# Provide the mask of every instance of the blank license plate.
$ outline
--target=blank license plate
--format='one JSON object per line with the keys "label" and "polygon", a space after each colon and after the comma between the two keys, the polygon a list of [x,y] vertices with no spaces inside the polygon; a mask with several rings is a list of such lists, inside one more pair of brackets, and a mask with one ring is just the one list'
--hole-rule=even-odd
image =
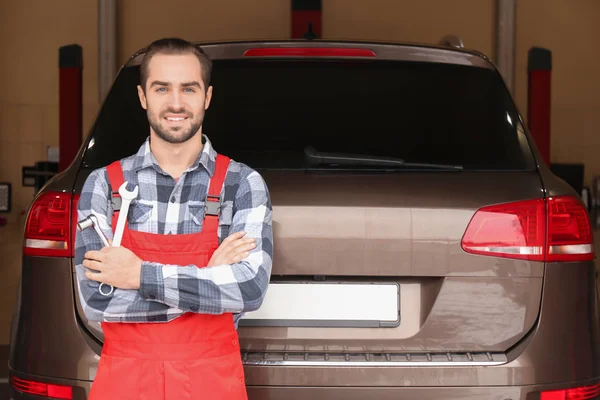
{"label": "blank license plate", "polygon": [[290,283],[270,283],[263,305],[256,311],[245,314],[240,320],[239,326],[317,327],[393,327],[398,326],[400,319],[399,311],[400,307],[400,290],[398,284],[366,284],[306,283],[302,284]]}

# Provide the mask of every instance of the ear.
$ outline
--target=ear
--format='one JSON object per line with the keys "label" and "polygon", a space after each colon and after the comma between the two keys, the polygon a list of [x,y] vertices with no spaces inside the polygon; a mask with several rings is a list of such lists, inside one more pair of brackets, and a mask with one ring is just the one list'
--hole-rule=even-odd
{"label": "ear", "polygon": [[205,109],[206,111],[209,107],[211,101],[213,88],[212,86],[209,86],[206,93],[205,104]]}
{"label": "ear", "polygon": [[143,89],[139,84],[137,87],[139,99],[140,99],[141,106],[146,110],[147,108],[147,100]]}

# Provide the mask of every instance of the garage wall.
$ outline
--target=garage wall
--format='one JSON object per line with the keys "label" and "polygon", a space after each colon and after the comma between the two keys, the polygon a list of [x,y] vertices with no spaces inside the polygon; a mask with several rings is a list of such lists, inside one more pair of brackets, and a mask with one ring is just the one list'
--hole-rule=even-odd
{"label": "garage wall", "polygon": [[[0,59],[0,84],[3,89],[0,98],[0,180],[13,183],[13,212],[8,216],[9,224],[0,228],[0,275],[0,344],[8,343],[9,323],[19,275],[23,216],[19,211],[27,209],[33,197],[33,189],[21,187],[21,167],[45,158],[47,146],[58,146],[58,46],[77,43],[84,47],[84,135],[97,112],[97,1],[59,0],[28,0],[14,1],[0,0],[0,45],[4,54]],[[593,51],[598,48],[600,25],[595,24],[600,14],[600,3],[595,0],[562,1],[558,0],[529,0],[518,2],[518,16],[515,95],[519,107],[526,116],[526,66],[527,50],[534,45],[547,47],[553,50],[552,161],[586,161],[588,183],[593,174],[600,174],[600,132],[600,97],[596,96],[600,83],[595,71],[600,63],[600,53]],[[467,45],[494,57],[495,35],[495,0],[423,0],[419,1],[377,0],[323,0],[323,33],[325,38],[403,41],[436,43],[446,33],[458,34]],[[118,2],[119,63],[123,62],[134,52],[156,38],[174,35],[196,40],[275,39],[290,37],[290,0],[261,0],[255,3],[244,0],[128,0]]]}
{"label": "garage wall", "polygon": [[600,25],[597,21],[600,17],[600,2],[593,0],[566,1],[562,0],[527,0],[518,2],[517,14],[516,99],[522,112],[526,117],[527,87],[527,51],[533,46],[545,47],[551,50],[553,66],[552,76],[551,157],[552,162],[578,163],[585,162],[586,182],[591,185],[592,176],[600,174],[600,78],[598,71],[600,64]]}
{"label": "garage wall", "polygon": [[351,39],[437,43],[445,34],[455,34],[462,38],[465,45],[483,52],[492,58],[495,40],[495,0],[454,0],[450,1],[436,0],[405,1],[391,0],[323,0],[323,37],[330,39]]}
{"label": "garage wall", "polygon": [[46,147],[58,145],[58,46],[77,43],[83,46],[84,66],[83,83],[84,125],[88,126],[93,118],[97,107],[97,13],[95,7],[89,7],[89,3],[73,0],[63,0],[60,8],[54,7],[58,3],[36,0],[18,1],[0,1],[0,44],[3,54],[0,63],[0,84],[2,88],[0,104],[0,179],[11,181],[15,187],[14,209],[19,210],[26,206],[33,196],[33,188],[21,189],[21,165],[32,165],[35,161],[46,160]]}
{"label": "garage wall", "polygon": [[83,48],[84,65],[83,82],[83,125],[89,126],[97,110],[97,10],[93,1],[63,0],[59,1],[27,0],[12,1],[0,0],[0,79],[0,181],[12,183],[13,190],[13,212],[7,216],[8,224],[0,228],[0,344],[8,343],[10,320],[20,273],[22,230],[25,218],[20,212],[29,206],[34,195],[34,189],[21,187],[21,167],[46,159],[47,147],[58,146],[58,47],[78,42]]}
{"label": "garage wall", "polygon": [[237,0],[204,0],[200,2],[191,0],[128,0],[118,2],[120,52],[119,50],[120,62],[126,60],[130,55],[150,42],[162,37],[176,36],[191,40],[204,40],[209,41],[220,40],[285,39],[289,37],[291,22],[290,17],[291,1],[283,0],[261,0],[257,1]]}

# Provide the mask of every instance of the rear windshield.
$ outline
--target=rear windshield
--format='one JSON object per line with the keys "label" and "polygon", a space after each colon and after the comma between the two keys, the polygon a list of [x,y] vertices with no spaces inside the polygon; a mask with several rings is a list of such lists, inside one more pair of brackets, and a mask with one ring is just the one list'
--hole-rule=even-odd
{"label": "rear windshield", "polygon": [[[497,72],[482,68],[457,65],[391,61],[215,60],[212,81],[214,87],[212,103],[206,114],[203,131],[209,137],[217,151],[258,169],[306,169],[304,150],[309,146],[319,152],[399,158],[409,163],[458,165],[467,170],[521,170],[534,168],[530,149],[518,121],[518,114]],[[121,71],[100,113],[93,131],[93,141],[84,155],[84,165],[91,168],[101,167],[117,159],[134,154],[150,132],[145,112],[139,104],[136,87],[139,81],[139,67],[129,67]]]}

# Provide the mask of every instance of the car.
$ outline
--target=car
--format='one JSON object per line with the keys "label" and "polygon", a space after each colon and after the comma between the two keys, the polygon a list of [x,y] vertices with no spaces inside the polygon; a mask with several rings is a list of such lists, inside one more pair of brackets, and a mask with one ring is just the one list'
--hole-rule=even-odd
{"label": "car", "polygon": [[[262,307],[241,317],[238,330],[249,399],[486,399],[515,400],[592,399],[600,396],[600,338],[592,231],[589,215],[578,193],[547,167],[497,68],[484,54],[460,45],[290,39],[286,40],[197,43],[213,60],[213,97],[202,128],[217,151],[258,170],[267,183],[273,207],[274,257],[270,284]],[[90,172],[136,152],[149,133],[149,125],[136,93],[143,48],[123,64],[74,162],[40,189],[28,212],[24,236],[22,275],[11,333],[9,368],[12,399],[86,399],[95,375],[103,342],[101,326],[87,320],[79,302],[73,259],[77,198]]]}

